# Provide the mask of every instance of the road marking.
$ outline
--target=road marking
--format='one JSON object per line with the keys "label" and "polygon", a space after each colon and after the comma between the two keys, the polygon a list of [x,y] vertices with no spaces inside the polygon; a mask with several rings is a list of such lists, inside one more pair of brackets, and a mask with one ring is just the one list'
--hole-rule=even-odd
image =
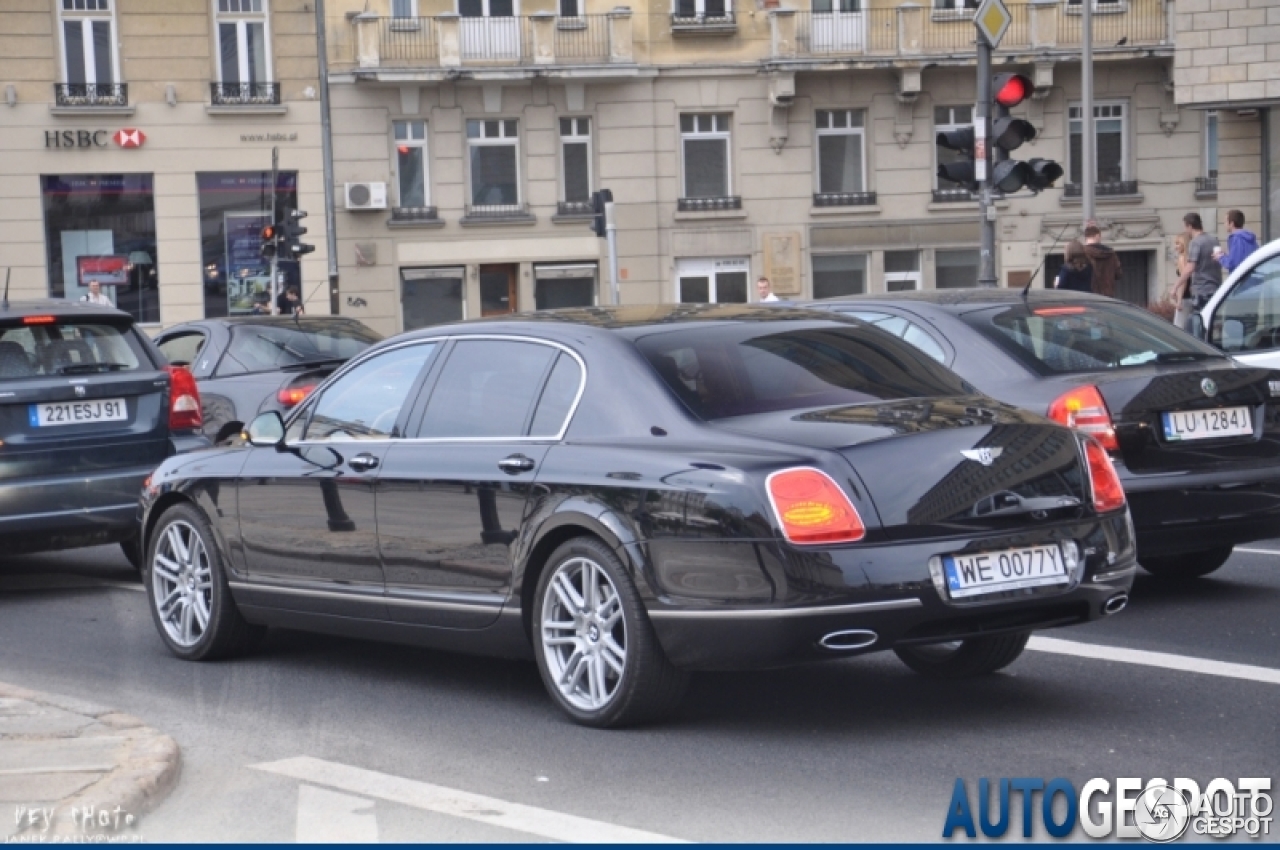
{"label": "road marking", "polygon": [[1254,554],[1262,554],[1280,556],[1280,550],[1235,547],[1233,551]]}
{"label": "road marking", "polygon": [[1145,666],[1273,684],[1280,684],[1280,669],[1218,661],[1203,658],[1085,643],[1045,637],[1033,636],[1028,643],[1028,649],[1042,652]]}
{"label": "road marking", "polygon": [[146,593],[146,589],[144,585],[119,581],[101,580],[97,584],[110,588],[142,593]]}
{"label": "road marking", "polygon": [[329,790],[304,783],[299,788],[299,798],[297,811],[296,838],[297,843],[378,843],[378,833],[374,801]]}
{"label": "road marking", "polygon": [[528,834],[571,843],[683,843],[680,839],[454,789],[305,756],[250,766],[256,769],[355,794],[476,821]]}

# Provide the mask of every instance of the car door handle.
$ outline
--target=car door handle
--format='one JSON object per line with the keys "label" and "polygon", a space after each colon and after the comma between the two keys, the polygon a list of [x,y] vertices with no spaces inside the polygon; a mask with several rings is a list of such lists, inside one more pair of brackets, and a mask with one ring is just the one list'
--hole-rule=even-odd
{"label": "car door handle", "polygon": [[530,458],[521,454],[514,454],[503,459],[498,462],[498,467],[507,474],[514,475],[532,470],[536,463]]}
{"label": "car door handle", "polygon": [[368,453],[362,453],[351,458],[348,462],[349,467],[356,472],[365,472],[379,467],[379,461],[377,457]]}

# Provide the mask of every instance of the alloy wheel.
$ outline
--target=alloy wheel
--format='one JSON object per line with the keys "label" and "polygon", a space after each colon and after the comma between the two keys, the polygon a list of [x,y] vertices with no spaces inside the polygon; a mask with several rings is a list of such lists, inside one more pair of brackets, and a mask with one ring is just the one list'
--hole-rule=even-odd
{"label": "alloy wheel", "polygon": [[621,600],[613,582],[601,566],[588,558],[576,557],[559,564],[546,587],[540,624],[543,650],[548,671],[564,699],[579,710],[595,711],[607,706],[617,692],[627,666],[627,631]]}
{"label": "alloy wheel", "polygon": [[175,520],[166,527],[156,544],[151,566],[153,599],[160,620],[168,637],[181,647],[190,648],[202,639],[209,625],[213,591],[210,558],[202,537],[192,525],[182,520]]}

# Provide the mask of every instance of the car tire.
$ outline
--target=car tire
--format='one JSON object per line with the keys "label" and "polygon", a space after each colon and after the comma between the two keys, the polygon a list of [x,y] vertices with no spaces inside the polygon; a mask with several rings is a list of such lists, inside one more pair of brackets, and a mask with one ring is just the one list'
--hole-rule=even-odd
{"label": "car tire", "polygon": [[250,651],[265,636],[266,628],[249,624],[240,613],[231,595],[221,557],[211,528],[204,514],[192,504],[173,505],[157,520],[149,543],[143,578],[152,616],[163,641],[173,654],[186,660],[203,661],[235,656]]}
{"label": "car tire", "polygon": [[894,652],[907,666],[918,673],[932,677],[954,679],[974,677],[995,672],[1009,665],[1021,655],[1029,640],[1030,632],[1017,632],[1009,634],[974,638],[943,644],[894,648]]}
{"label": "car tire", "polygon": [[1157,577],[1178,580],[1184,580],[1202,577],[1215,571],[1224,565],[1233,552],[1233,546],[1223,546],[1212,549],[1163,557],[1140,558],[1139,563],[1148,572]]}
{"label": "car tire", "polygon": [[135,536],[120,542],[121,549],[126,559],[135,571],[141,571],[143,562],[143,558],[139,538]]}
{"label": "car tire", "polygon": [[578,724],[599,728],[613,728],[664,719],[676,710],[687,687],[688,675],[671,665],[662,650],[636,588],[617,556],[602,542],[592,537],[579,537],[562,544],[550,557],[535,590],[532,629],[535,657],[545,686],[555,702]]}

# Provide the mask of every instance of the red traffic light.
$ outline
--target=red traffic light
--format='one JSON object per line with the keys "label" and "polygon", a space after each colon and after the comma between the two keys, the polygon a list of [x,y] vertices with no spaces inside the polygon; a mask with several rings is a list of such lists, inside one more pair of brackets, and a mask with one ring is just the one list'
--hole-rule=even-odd
{"label": "red traffic light", "polygon": [[1001,106],[1008,108],[1018,105],[1032,94],[1033,86],[1031,79],[1019,74],[1007,73],[998,75],[994,79],[992,88],[995,102]]}
{"label": "red traffic light", "polygon": [[263,241],[272,241],[276,235],[276,231],[275,227],[271,225],[267,225],[262,230],[261,236]]}

